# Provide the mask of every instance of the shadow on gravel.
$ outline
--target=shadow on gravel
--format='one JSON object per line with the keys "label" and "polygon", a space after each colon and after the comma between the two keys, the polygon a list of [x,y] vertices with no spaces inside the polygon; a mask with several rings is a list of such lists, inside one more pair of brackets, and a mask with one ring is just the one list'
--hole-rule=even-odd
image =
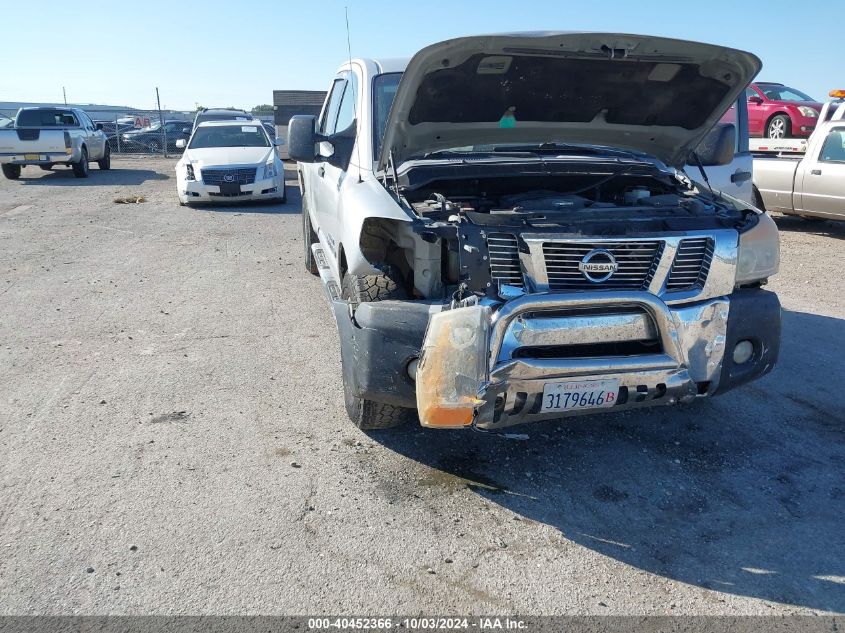
{"label": "shadow on gravel", "polygon": [[301,197],[298,185],[286,184],[286,190],[287,202],[284,204],[274,201],[245,202],[236,204],[191,204],[190,208],[200,211],[221,213],[240,214],[299,214],[301,210]]}
{"label": "shadow on gravel", "polygon": [[[845,364],[841,342],[845,341],[845,320],[785,311],[781,359],[776,370],[762,380],[713,400],[680,407],[579,418],[513,428],[530,436],[524,442],[490,434],[423,430],[415,425],[371,434],[372,439],[422,465],[410,465],[411,481],[385,473],[378,486],[386,496],[411,503],[422,485],[445,496],[465,487],[524,518],[556,527],[569,540],[647,572],[712,590],[817,609],[845,612]],[[508,543],[508,551],[531,550],[532,543]],[[496,532],[496,523],[489,524],[479,538]]]}
{"label": "shadow on gravel", "polygon": [[37,167],[29,166],[23,170],[19,181],[26,185],[73,186],[94,186],[139,185],[147,181],[158,180],[169,180],[168,176],[149,169],[127,169],[113,167],[109,170],[100,170],[92,163],[88,178],[76,178],[70,168],[57,167],[50,171],[44,171]]}
{"label": "shadow on gravel", "polygon": [[831,237],[845,239],[845,216],[843,216],[843,221],[821,220],[813,220],[809,221],[796,216],[774,215],[772,217],[781,231],[785,231]]}

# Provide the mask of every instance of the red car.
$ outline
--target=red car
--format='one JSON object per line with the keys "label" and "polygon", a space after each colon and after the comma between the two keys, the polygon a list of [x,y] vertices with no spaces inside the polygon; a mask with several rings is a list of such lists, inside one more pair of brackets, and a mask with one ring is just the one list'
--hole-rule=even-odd
{"label": "red car", "polygon": [[751,136],[773,138],[808,137],[815,127],[823,104],[802,92],[778,83],[761,83],[750,84],[746,90],[748,106],[749,132]]}

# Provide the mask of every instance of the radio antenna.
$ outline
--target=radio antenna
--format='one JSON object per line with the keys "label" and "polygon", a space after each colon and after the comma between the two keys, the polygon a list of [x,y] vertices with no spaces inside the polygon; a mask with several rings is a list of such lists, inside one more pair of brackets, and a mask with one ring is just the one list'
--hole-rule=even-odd
{"label": "radio antenna", "polygon": [[[356,147],[356,155],[358,163],[358,183],[364,182],[361,175],[362,166],[360,156],[360,144],[358,143],[357,132],[359,123],[357,113],[357,91],[353,89],[353,111],[355,122],[355,137],[353,141]],[[345,6],[345,15],[347,42],[347,48],[349,65],[350,79],[348,86],[355,87],[354,77],[354,71],[352,67],[351,46],[350,32],[348,14],[348,6]]]}

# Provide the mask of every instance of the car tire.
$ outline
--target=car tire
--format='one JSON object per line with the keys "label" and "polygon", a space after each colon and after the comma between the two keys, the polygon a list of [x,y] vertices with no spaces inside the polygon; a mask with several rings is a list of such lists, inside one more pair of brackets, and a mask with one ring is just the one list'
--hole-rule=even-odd
{"label": "car tire", "polygon": [[161,146],[158,141],[150,141],[148,144],[149,153],[154,154],[161,154]]}
{"label": "car tire", "polygon": [[107,143],[106,145],[103,158],[97,161],[98,166],[100,170],[110,170],[110,163],[111,151]]}
{"label": "car tire", "polygon": [[319,240],[311,225],[310,217],[305,197],[303,196],[301,205],[302,223],[304,250],[304,262],[306,271],[313,275],[319,275],[318,268],[311,248],[313,244],[318,243]]}
{"label": "car tire", "polygon": [[[411,420],[414,416],[413,409],[377,402],[357,396],[354,392],[349,375],[348,359],[342,358],[345,408],[350,419],[360,430],[375,430],[396,427]],[[389,275],[375,275],[362,277],[345,274],[342,285],[342,297],[350,302],[355,308],[362,302],[371,302],[387,300],[399,300],[408,298],[407,292]]]}
{"label": "car tire", "polygon": [[791,119],[786,114],[780,114],[773,117],[768,123],[766,127],[766,134],[767,138],[772,138],[776,139],[783,138],[789,138],[791,134]]}
{"label": "car tire", "polygon": [[22,169],[21,165],[3,164],[2,167],[2,171],[5,177],[10,180],[16,180],[20,177]]}
{"label": "car tire", "polygon": [[87,178],[89,174],[89,165],[87,149],[84,146],[81,151],[81,157],[79,161],[72,164],[73,175],[78,178]]}

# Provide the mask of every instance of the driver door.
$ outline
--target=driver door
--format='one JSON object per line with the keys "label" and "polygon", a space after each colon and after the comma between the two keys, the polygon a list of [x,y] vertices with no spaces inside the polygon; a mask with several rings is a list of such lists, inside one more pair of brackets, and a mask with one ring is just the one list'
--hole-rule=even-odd
{"label": "driver door", "polygon": [[[319,146],[319,154],[323,159],[313,165],[311,193],[317,218],[317,233],[326,253],[331,258],[335,271],[339,270],[338,254],[339,218],[339,194],[346,172],[330,164],[326,159],[332,155],[333,149],[329,142],[322,142]],[[330,136],[337,131],[345,129],[352,121],[347,121],[349,109],[354,109],[353,102],[356,82],[350,79],[351,73],[343,72],[335,79],[319,124],[318,132],[324,136]]]}

